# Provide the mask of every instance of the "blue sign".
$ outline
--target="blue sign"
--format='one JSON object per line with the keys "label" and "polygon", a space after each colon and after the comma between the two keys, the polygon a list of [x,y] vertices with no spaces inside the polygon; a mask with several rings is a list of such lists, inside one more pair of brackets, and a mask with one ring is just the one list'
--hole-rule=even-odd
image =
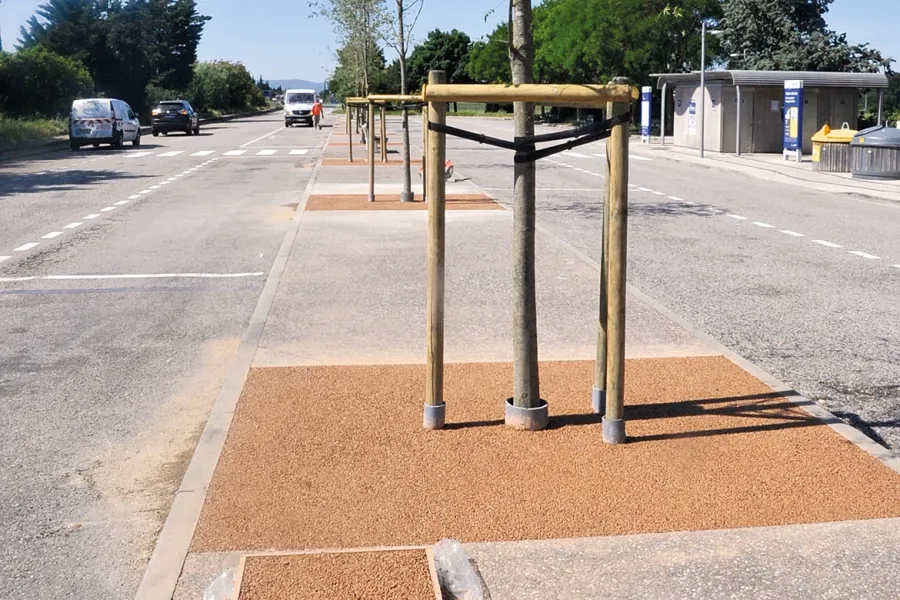
{"label": "blue sign", "polygon": [[641,129],[642,141],[649,142],[651,134],[651,112],[652,88],[648,86],[643,86],[641,96],[642,101],[641,110]]}
{"label": "blue sign", "polygon": [[789,80],[784,82],[784,123],[783,154],[785,158],[792,157],[801,162],[802,150],[803,95],[803,82],[799,80]]}

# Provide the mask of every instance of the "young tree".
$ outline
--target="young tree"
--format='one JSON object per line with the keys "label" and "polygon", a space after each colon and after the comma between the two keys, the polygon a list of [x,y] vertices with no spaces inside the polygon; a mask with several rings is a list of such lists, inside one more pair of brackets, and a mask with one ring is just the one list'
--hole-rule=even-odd
{"label": "young tree", "polygon": [[368,95],[371,71],[371,60],[378,47],[377,43],[382,37],[387,22],[385,0],[309,0],[309,6],[319,15],[324,17],[330,21],[343,48],[352,51],[356,56],[355,63],[358,67],[361,80],[361,95]]}
{"label": "young tree", "polygon": [[[514,378],[513,405],[522,408],[536,408],[540,405],[536,309],[535,272],[535,215],[536,183],[534,162],[516,164],[514,170],[514,195],[513,270],[514,302],[513,306],[514,332]],[[509,0],[509,20],[511,39],[509,52],[513,85],[533,83],[534,49],[533,45],[531,0]],[[515,136],[534,136],[534,105],[517,101],[514,105]]]}
{"label": "young tree", "polygon": [[449,32],[438,30],[431,31],[423,43],[414,48],[409,60],[409,72],[412,83],[418,87],[427,82],[429,72],[433,70],[442,70],[447,73],[448,83],[469,83],[470,79],[467,70],[471,41],[468,35],[455,29]]}
{"label": "young tree", "polygon": [[[391,21],[392,35],[387,38],[387,43],[396,50],[398,54],[400,82],[400,94],[404,95],[408,94],[407,75],[407,58],[410,45],[412,41],[412,33],[424,5],[424,0],[396,0],[396,20]],[[408,110],[405,106],[402,110],[403,173],[403,188],[401,194],[401,201],[408,202],[412,201],[414,197],[411,187],[410,160],[409,117]]]}

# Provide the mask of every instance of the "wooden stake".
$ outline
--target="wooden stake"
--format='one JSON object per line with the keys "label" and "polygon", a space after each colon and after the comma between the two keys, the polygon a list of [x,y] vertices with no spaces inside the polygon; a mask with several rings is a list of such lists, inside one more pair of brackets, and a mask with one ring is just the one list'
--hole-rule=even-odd
{"label": "wooden stake", "polygon": [[368,130],[367,137],[367,153],[369,172],[369,185],[368,202],[375,202],[375,112],[374,108],[375,106],[373,102],[368,102],[368,119],[367,126]]}
{"label": "wooden stake", "polygon": [[[426,165],[428,205],[428,250],[426,315],[427,321],[427,342],[426,375],[427,379],[426,404],[432,406],[443,405],[444,298],[445,222],[445,199],[446,183],[443,170],[446,154],[446,134],[426,130],[427,135]],[[446,103],[429,103],[427,115],[430,121],[440,124],[446,124]],[[444,71],[430,71],[428,83],[444,83],[447,75]]]}
{"label": "wooden stake", "polygon": [[[614,126],[607,148],[609,165],[608,194],[609,215],[607,276],[608,296],[608,320],[606,385],[607,389],[605,422],[624,420],[625,333],[625,324],[627,243],[628,182],[629,127],[627,123]],[[609,118],[628,112],[630,106],[626,103],[613,103],[607,110]],[[624,422],[619,436],[608,439],[604,428],[604,440],[612,444],[624,441]]]}
{"label": "wooden stake", "polygon": [[428,152],[428,115],[429,109],[426,103],[422,108],[422,127],[423,125],[422,156],[422,189],[423,201],[427,201],[427,174],[428,170],[426,157]]}
{"label": "wooden stake", "polygon": [[380,108],[380,136],[381,158],[382,162],[387,162],[386,125],[386,105],[382,104]]}

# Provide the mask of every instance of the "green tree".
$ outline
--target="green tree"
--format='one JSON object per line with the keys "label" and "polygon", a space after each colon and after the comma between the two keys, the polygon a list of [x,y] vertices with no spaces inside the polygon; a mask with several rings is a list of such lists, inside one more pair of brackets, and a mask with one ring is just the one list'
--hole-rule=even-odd
{"label": "green tree", "polygon": [[408,71],[410,87],[417,88],[427,82],[429,70],[443,70],[447,73],[448,83],[466,83],[471,81],[467,71],[469,49],[471,42],[467,34],[454,29],[448,33],[437,29],[430,32],[424,42],[413,49],[408,62]]}
{"label": "green tree", "polygon": [[827,29],[825,17],[832,0],[725,0],[723,24],[726,46],[733,56],[729,61],[730,68],[770,70],[851,71],[871,72],[890,67],[891,61],[866,45],[850,45],[844,35]]}
{"label": "green tree", "polygon": [[498,26],[490,35],[486,41],[477,41],[472,44],[469,53],[466,71],[471,80],[478,83],[511,83],[511,74],[508,53],[508,47],[509,25],[504,23]]}
{"label": "green tree", "polygon": [[384,36],[389,21],[385,0],[310,0],[309,5],[317,15],[327,18],[331,23],[344,52],[353,55],[344,57],[344,65],[354,71],[361,96],[369,93],[371,69],[375,54],[379,51],[378,43]]}
{"label": "green tree", "polygon": [[8,115],[26,117],[68,115],[73,99],[92,94],[93,82],[86,68],[76,60],[56,54],[40,46],[35,46],[15,53],[0,52],[0,100],[0,111]]}

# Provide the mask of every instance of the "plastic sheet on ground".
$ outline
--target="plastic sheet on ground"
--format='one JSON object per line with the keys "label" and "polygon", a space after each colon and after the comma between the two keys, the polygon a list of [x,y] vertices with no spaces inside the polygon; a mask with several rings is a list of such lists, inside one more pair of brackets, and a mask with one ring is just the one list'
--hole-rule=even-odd
{"label": "plastic sheet on ground", "polygon": [[477,575],[459,541],[445,538],[433,546],[433,552],[436,570],[442,587],[455,600],[484,600],[484,593],[479,575]]}

